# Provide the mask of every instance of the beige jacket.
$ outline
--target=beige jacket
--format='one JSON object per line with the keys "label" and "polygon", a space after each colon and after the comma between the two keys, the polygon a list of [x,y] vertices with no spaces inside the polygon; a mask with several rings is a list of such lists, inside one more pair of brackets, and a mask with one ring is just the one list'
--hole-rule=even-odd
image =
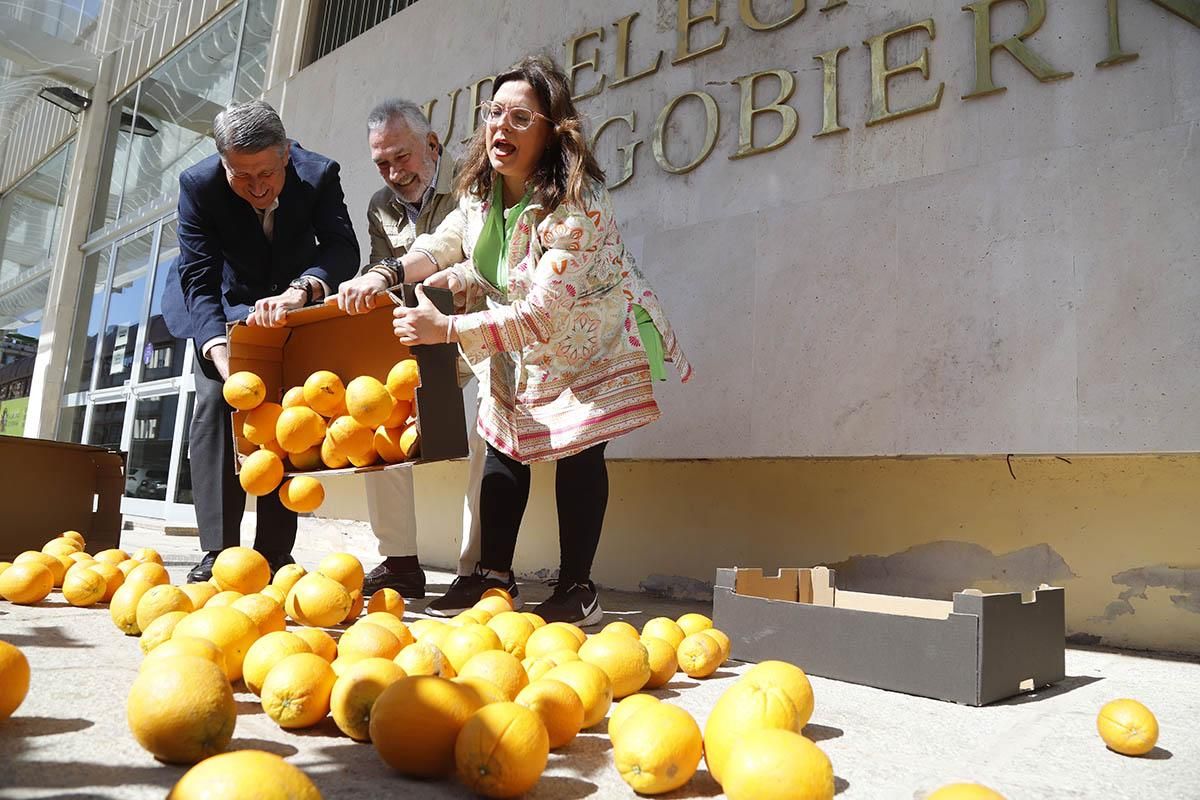
{"label": "beige jacket", "polygon": [[428,204],[422,209],[415,222],[410,222],[402,205],[397,201],[391,188],[385,185],[371,197],[367,210],[368,226],[370,238],[370,259],[358,274],[362,274],[372,265],[387,257],[398,258],[407,254],[417,236],[431,233],[456,206],[453,189],[454,178],[457,171],[457,164],[447,155],[443,154],[439,166],[434,195]]}
{"label": "beige jacket", "polygon": [[432,235],[418,237],[413,246],[428,250],[458,277],[465,288],[455,303],[470,312],[454,318],[461,350],[484,387],[477,425],[484,438],[498,450],[522,462],[557,460],[619,436],[657,419],[660,413],[653,396],[648,361],[634,320],[634,302],[646,309],[663,337],[666,359],[673,362],[685,382],[692,374],[659,301],[623,245],[607,190],[597,186],[584,207],[563,204],[551,211],[531,202],[519,218],[507,256],[508,282],[505,293],[488,283],[470,260],[487,215],[487,203],[465,196]]}

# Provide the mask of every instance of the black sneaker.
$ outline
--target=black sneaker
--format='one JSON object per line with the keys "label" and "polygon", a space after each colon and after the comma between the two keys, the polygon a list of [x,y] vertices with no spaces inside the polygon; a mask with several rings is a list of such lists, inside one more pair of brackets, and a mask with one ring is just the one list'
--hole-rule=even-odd
{"label": "black sneaker", "polygon": [[212,568],[220,551],[210,551],[205,553],[201,561],[191,569],[187,575],[187,583],[197,583],[210,580],[212,576]]}
{"label": "black sneaker", "polygon": [[419,599],[425,597],[426,576],[420,568],[413,570],[397,570],[390,568],[385,561],[365,575],[363,587],[363,595],[367,598],[384,588],[391,588],[407,599]]}
{"label": "black sneaker", "polygon": [[596,625],[603,620],[603,614],[593,582],[567,582],[559,580],[550,582],[554,589],[552,596],[536,607],[535,612],[548,623],[558,621],[571,623],[581,627]]}
{"label": "black sneaker", "polygon": [[508,592],[512,599],[514,610],[519,610],[524,606],[515,579],[511,578],[507,580],[486,577],[478,567],[474,574],[466,576],[457,576],[443,596],[432,601],[426,608],[426,613],[440,617],[451,617],[471,608],[481,599],[485,591],[494,588],[502,589]]}
{"label": "black sneaker", "polygon": [[295,563],[293,556],[288,552],[283,553],[262,553],[267,560],[270,568],[271,577],[273,578],[276,572],[284,566]]}

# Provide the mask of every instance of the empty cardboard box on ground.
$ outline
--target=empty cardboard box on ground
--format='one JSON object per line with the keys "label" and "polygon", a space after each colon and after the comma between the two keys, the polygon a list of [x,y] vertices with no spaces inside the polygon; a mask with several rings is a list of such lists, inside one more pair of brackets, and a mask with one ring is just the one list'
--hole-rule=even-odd
{"label": "empty cardboard box on ground", "polygon": [[1063,589],[1042,586],[1027,603],[1019,593],[985,594],[968,588],[947,601],[843,591],[836,588],[834,571],[821,567],[809,569],[783,569],[775,576],[764,576],[761,569],[718,569],[714,591],[714,623],[731,637],[732,658],[752,662],[774,659],[792,662],[814,675],[896,691],[972,705],[982,705],[1062,680],[1065,672],[1065,618]]}
{"label": "empty cardboard box on ground", "polygon": [[[346,385],[355,377],[366,375],[385,382],[389,371],[397,362],[410,357],[417,359],[420,377],[414,404],[419,435],[419,458],[400,464],[377,464],[370,467],[297,471],[286,474],[333,475],[406,467],[412,464],[466,457],[468,453],[463,399],[457,376],[458,349],[454,343],[408,347],[400,343],[393,331],[393,306],[388,304],[362,315],[349,315],[330,304],[290,311],[282,328],[264,328],[238,323],[229,325],[230,372],[251,371],[265,381],[267,401],[279,402],[287,388],[302,386],[311,373],[325,369],[338,375]],[[233,432],[239,452],[248,454],[259,448],[240,435],[246,411],[233,413]],[[426,288],[426,296],[445,314],[452,308],[451,294],[446,290]],[[417,301],[411,284],[402,286],[404,304],[413,308]]]}
{"label": "empty cardboard box on ground", "polygon": [[67,530],[79,531],[87,542],[87,551],[93,553],[119,546],[122,521],[120,507],[124,484],[124,460],[122,454],[105,448],[21,437],[0,436],[0,504],[5,510],[4,524],[0,531],[0,559],[9,561],[25,550],[40,550],[45,543]]}

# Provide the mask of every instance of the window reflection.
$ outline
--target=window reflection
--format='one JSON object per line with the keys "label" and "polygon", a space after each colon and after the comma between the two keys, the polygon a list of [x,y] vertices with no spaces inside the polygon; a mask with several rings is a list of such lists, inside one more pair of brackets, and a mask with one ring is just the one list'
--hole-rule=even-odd
{"label": "window reflection", "polygon": [[167,482],[179,395],[167,395],[154,398],[138,400],[135,405],[130,447],[126,468],[126,496],[144,499],[165,500],[167,495]]}
{"label": "window reflection", "polygon": [[66,394],[72,394],[90,389],[99,332],[101,328],[105,293],[109,276],[110,249],[106,248],[85,258],[81,283],[80,313],[76,316],[69,351],[67,372],[65,378],[64,390]]}
{"label": "window reflection", "polygon": [[142,353],[142,382],[182,376],[186,340],[177,339],[171,336],[162,316],[162,299],[169,266],[178,254],[178,241],[176,229],[176,223],[173,219],[162,227],[158,264],[156,268],[146,340]]}
{"label": "window reflection", "polygon": [[88,444],[105,447],[116,450],[121,450],[121,436],[123,428],[126,404],[123,400],[118,402],[99,404],[94,407],[91,423],[87,439]]}
{"label": "window reflection", "polygon": [[188,393],[185,413],[184,426],[182,430],[181,445],[178,455],[180,461],[175,496],[175,501],[179,503],[193,504],[192,479],[190,469],[190,429],[194,408],[194,393]]}
{"label": "window reflection", "polygon": [[118,246],[112,288],[104,331],[104,338],[96,387],[98,389],[122,385],[130,380],[138,346],[137,339],[145,301],[146,287],[152,241],[151,232]]}

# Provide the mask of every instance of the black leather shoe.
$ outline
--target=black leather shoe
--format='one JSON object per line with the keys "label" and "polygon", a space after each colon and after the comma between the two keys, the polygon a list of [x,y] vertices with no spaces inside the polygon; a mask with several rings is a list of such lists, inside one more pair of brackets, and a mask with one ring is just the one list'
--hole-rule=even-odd
{"label": "black leather shoe", "polygon": [[272,579],[276,572],[284,566],[295,563],[294,559],[290,553],[273,554],[269,553],[262,553],[269,563]]}
{"label": "black leather shoe", "polygon": [[212,578],[212,567],[220,551],[208,551],[204,556],[200,562],[189,571],[187,578],[187,583],[197,583],[207,581]]}
{"label": "black leather shoe", "polygon": [[363,593],[364,598],[368,598],[376,592],[385,588],[391,588],[407,599],[420,599],[425,597],[426,578],[424,572],[419,568],[415,569],[397,570],[390,569],[386,563],[380,564],[364,576]]}

